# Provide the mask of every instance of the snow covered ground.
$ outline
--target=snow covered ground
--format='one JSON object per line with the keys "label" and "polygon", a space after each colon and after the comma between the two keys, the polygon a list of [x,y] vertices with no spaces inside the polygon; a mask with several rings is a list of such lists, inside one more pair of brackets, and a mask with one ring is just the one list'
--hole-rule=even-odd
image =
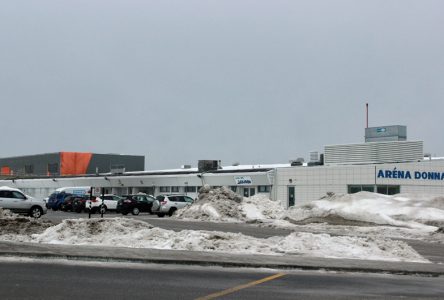
{"label": "snow covered ground", "polygon": [[145,222],[126,218],[115,218],[111,219],[73,219],[65,220],[60,224],[50,227],[40,234],[24,235],[7,235],[1,236],[2,240],[56,244],[85,245],[94,245],[114,247],[127,247],[220,252],[244,254],[287,255],[375,260],[398,261],[409,261],[426,263],[430,261],[423,258],[404,242],[387,239],[379,239],[356,237],[333,237],[327,234],[316,234],[295,232],[283,237],[272,237],[265,239],[256,238],[238,233],[231,233],[207,231],[184,230],[177,232],[154,227]]}
{"label": "snow covered ground", "polygon": [[0,240],[61,244],[110,246],[238,253],[242,254],[295,255],[319,257],[428,262],[403,241],[392,239],[417,239],[444,243],[443,227],[444,221],[444,197],[429,197],[422,195],[405,195],[387,196],[364,192],[351,195],[335,195],[303,205],[296,206],[288,210],[284,210],[279,203],[261,195],[248,198],[243,198],[226,188],[212,189],[206,187],[201,192],[198,199],[193,205],[178,211],[175,217],[184,221],[191,220],[222,222],[250,223],[262,227],[289,228],[294,232],[284,237],[277,236],[264,239],[256,238],[237,233],[214,232],[199,230],[185,230],[177,232],[154,227],[147,223],[127,218],[101,219],[76,219],[64,220],[60,225],[42,224],[37,221],[13,215],[0,209],[0,221],[3,225]]}
{"label": "snow covered ground", "polygon": [[239,196],[226,189],[222,188],[203,192],[195,204],[179,212],[175,217],[184,220],[197,220],[217,222],[241,222],[254,223],[264,227],[284,228],[301,231],[339,235],[364,236],[415,239],[444,243],[444,235],[437,232],[444,226],[444,197],[436,197],[421,195],[402,195],[388,196],[379,194],[364,192],[348,195],[335,195],[303,205],[294,206],[288,210],[284,210],[277,201],[272,201],[264,195],[259,194],[252,197],[233,200]]}

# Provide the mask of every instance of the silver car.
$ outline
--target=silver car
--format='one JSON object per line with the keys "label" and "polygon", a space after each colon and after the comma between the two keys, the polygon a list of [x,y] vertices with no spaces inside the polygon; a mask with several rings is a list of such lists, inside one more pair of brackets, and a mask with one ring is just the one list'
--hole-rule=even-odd
{"label": "silver car", "polygon": [[156,197],[156,201],[153,202],[152,211],[154,213],[159,217],[163,217],[167,214],[170,216],[172,216],[176,210],[187,206],[192,204],[194,201],[190,196],[184,195],[170,194],[172,195],[160,195]]}
{"label": "silver car", "polygon": [[30,196],[26,195],[18,189],[7,187],[0,187],[0,207],[10,210],[15,213],[26,214],[30,216],[35,218],[39,218],[47,212],[47,208],[43,199],[37,199]]}

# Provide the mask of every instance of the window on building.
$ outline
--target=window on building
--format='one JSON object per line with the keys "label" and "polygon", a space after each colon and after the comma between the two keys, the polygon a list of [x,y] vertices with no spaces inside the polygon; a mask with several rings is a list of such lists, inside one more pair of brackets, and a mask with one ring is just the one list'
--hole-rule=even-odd
{"label": "window on building", "polygon": [[238,191],[237,190],[237,186],[230,186],[230,189],[234,192]]}
{"label": "window on building", "polygon": [[58,174],[59,172],[59,164],[57,163],[52,163],[51,165],[51,163],[47,165],[47,170],[49,174]]}
{"label": "window on building", "polygon": [[269,186],[258,186],[258,193],[269,193],[271,189],[271,187]]}
{"label": "window on building", "polygon": [[400,186],[382,185],[375,185],[377,186],[371,185],[349,185],[348,188],[348,193],[351,194],[363,191],[374,192],[375,192],[375,186],[376,188],[376,192],[380,194],[390,195],[399,194],[400,192]]}
{"label": "window on building", "polygon": [[160,192],[163,193],[169,193],[170,191],[170,187],[168,186],[163,186],[159,187]]}
{"label": "window on building", "polygon": [[348,193],[351,194],[363,191],[372,192],[374,192],[374,186],[372,185],[349,185],[348,188]]}
{"label": "window on building", "polygon": [[357,193],[362,191],[362,186],[358,185],[349,185],[348,188],[348,193],[351,194]]}
{"label": "window on building", "polygon": [[25,174],[34,174],[34,165],[25,165]]}
{"label": "window on building", "polygon": [[388,186],[388,190],[387,194],[390,195],[399,194],[400,192],[400,186]]}
{"label": "window on building", "polygon": [[179,191],[179,187],[177,186],[172,186],[171,188],[171,192],[176,193],[180,192]]}
{"label": "window on building", "polygon": [[185,188],[185,192],[190,193],[195,193],[197,191],[197,187],[195,186],[186,186]]}
{"label": "window on building", "polygon": [[374,192],[374,186],[372,185],[362,185],[362,191],[370,192]]}
{"label": "window on building", "polygon": [[400,186],[382,185],[378,185],[377,188],[377,193],[388,195],[400,194]]}

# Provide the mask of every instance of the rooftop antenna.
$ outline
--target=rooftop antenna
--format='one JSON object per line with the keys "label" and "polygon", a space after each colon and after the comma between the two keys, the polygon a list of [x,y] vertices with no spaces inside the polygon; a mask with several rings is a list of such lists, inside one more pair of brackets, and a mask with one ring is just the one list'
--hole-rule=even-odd
{"label": "rooftop antenna", "polygon": [[366,128],[368,128],[368,103],[366,103]]}

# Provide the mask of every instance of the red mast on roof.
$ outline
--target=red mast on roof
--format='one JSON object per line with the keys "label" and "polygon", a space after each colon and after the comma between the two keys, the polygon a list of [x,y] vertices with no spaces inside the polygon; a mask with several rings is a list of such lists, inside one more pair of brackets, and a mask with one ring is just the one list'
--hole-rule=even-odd
{"label": "red mast on roof", "polygon": [[366,103],[366,128],[368,128],[368,103]]}

